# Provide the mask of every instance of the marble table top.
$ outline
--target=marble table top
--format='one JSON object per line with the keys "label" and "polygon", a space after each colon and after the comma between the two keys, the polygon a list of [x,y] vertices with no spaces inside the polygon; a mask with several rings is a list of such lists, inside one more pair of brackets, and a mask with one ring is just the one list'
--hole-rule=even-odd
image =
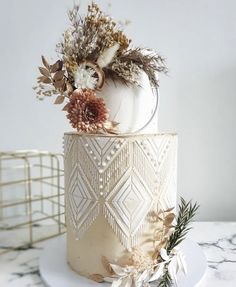
{"label": "marble table top", "polygon": [[[236,287],[236,222],[194,222],[194,229],[190,232],[189,236],[201,245],[208,261],[208,267],[204,279],[197,287]],[[20,250],[13,251],[0,255],[0,287],[32,287],[36,286],[41,287],[45,287],[42,281],[39,273],[38,264],[40,253],[48,241],[44,241],[33,246]]]}

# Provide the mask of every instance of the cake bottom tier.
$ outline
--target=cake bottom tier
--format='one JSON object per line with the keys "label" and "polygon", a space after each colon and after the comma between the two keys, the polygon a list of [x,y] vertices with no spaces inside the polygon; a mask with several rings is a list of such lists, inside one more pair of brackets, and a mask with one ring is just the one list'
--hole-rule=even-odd
{"label": "cake bottom tier", "polygon": [[[129,262],[130,253],[121,243],[103,216],[99,215],[95,223],[89,228],[84,236],[80,240],[76,240],[74,232],[69,225],[67,231],[67,260],[71,268],[78,273],[83,276],[88,277],[93,274],[100,274],[104,276],[108,275],[102,263],[102,257],[104,256],[111,262],[116,263],[119,265],[125,265]],[[148,239],[153,238],[153,228],[151,225],[149,229],[144,233],[140,239],[140,243],[139,246],[145,254],[151,254],[153,251],[153,245]]]}
{"label": "cake bottom tier", "polygon": [[106,257],[109,262],[124,266],[129,263],[131,252],[136,248],[146,255],[150,255],[154,252],[153,240],[157,227],[150,219],[153,213],[175,207],[176,201],[176,174],[177,152],[177,136],[172,134],[163,134],[138,136],[132,135],[122,136],[65,134],[65,184],[66,206],[67,238],[67,261],[72,269],[82,275],[88,277],[93,274],[108,275],[101,258]]}

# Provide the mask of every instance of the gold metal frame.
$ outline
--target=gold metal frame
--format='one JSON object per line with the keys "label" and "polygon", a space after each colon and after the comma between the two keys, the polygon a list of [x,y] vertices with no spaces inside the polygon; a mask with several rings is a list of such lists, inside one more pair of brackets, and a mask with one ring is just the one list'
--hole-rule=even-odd
{"label": "gold metal frame", "polygon": [[[30,246],[34,243],[56,236],[65,232],[64,205],[64,188],[61,183],[64,176],[64,172],[62,168],[63,164],[63,155],[35,150],[21,150],[23,151],[5,152],[0,152],[0,227],[1,235],[8,232],[12,237],[13,231],[16,234],[21,234],[21,240],[17,241],[18,235],[15,236],[13,246],[0,242],[0,254],[13,249],[15,250],[26,246]],[[38,231],[45,228],[46,232]]]}

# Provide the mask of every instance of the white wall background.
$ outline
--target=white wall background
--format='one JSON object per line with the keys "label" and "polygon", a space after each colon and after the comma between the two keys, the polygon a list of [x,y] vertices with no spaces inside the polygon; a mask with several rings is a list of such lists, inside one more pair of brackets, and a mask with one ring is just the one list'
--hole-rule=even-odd
{"label": "white wall background", "polygon": [[[96,1],[108,12],[113,14],[114,18],[124,20],[129,19],[132,23],[127,29],[127,34],[134,39],[134,43],[157,49],[167,58],[170,72],[168,77],[161,77],[160,124],[160,131],[177,131],[179,135],[179,163],[178,186],[179,194],[188,199],[192,198],[201,204],[200,220],[236,220],[236,204],[235,200],[236,190],[236,90],[236,0],[122,0],[112,1],[112,5],[109,9],[106,0]],[[51,57],[55,56],[54,48],[67,24],[66,10],[72,6],[73,0],[0,0],[0,150],[7,150],[33,148],[55,151],[62,151],[62,141],[63,131],[71,130],[59,107],[51,105],[51,99],[38,103],[31,87],[34,85],[41,54]],[[88,2],[84,0],[81,7],[84,8]]]}

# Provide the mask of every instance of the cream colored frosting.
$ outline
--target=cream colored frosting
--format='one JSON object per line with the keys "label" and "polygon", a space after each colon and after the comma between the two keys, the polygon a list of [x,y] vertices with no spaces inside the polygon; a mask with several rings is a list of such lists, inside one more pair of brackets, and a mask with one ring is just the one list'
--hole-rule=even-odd
{"label": "cream colored frosting", "polygon": [[104,98],[107,107],[109,111],[109,120],[114,121],[119,123],[118,128],[119,132],[124,133],[135,133],[140,132],[147,133],[158,132],[158,111],[157,107],[158,103],[158,96],[157,92],[154,92],[150,84],[148,77],[145,72],[140,72],[140,77],[138,81],[139,85],[126,86],[122,83],[117,81],[107,80],[104,86],[100,92],[98,92],[98,96]]}
{"label": "cream colored frosting", "polygon": [[153,225],[148,220],[148,214],[152,211],[174,207],[176,203],[176,173],[177,151],[177,136],[173,134],[135,135],[81,135],[77,133],[66,133],[65,138],[65,183],[66,205],[67,237],[67,260],[72,269],[81,274],[87,276],[96,273],[107,275],[101,263],[101,257],[106,256],[109,261],[121,264],[126,264],[129,253],[134,247],[138,247],[147,253],[152,252],[152,245],[145,240],[152,237],[154,229]]}

